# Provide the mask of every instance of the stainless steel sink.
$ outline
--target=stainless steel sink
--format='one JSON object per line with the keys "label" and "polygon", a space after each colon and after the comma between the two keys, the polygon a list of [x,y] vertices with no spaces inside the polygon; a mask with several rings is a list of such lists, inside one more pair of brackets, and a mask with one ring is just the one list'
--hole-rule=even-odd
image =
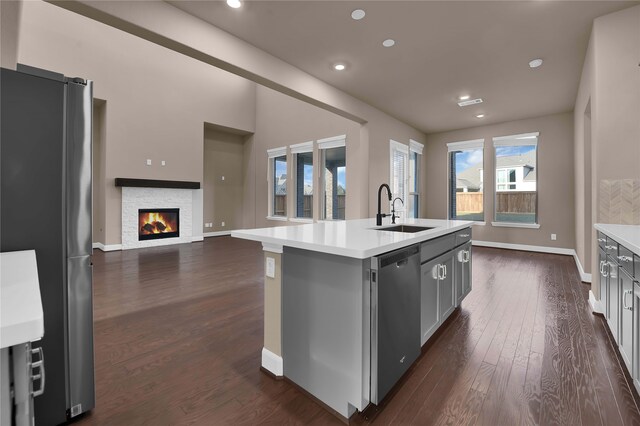
{"label": "stainless steel sink", "polygon": [[434,227],[415,226],[411,225],[396,225],[380,228],[375,228],[376,230],[383,231],[387,231],[407,233],[415,233],[427,230],[434,229]]}

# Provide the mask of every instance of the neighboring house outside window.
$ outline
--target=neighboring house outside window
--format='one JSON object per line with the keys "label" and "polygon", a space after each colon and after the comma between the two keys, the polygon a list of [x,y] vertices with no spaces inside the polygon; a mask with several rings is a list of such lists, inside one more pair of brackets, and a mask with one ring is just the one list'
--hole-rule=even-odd
{"label": "neighboring house outside window", "polygon": [[484,139],[448,143],[448,168],[449,178],[448,187],[449,219],[484,221],[484,184],[483,173]]}
{"label": "neighboring house outside window", "polygon": [[268,218],[282,220],[287,218],[287,168],[286,147],[282,147],[268,150],[269,168],[269,176],[268,180],[269,184],[269,211]]}
{"label": "neighboring house outside window", "polygon": [[339,136],[322,139],[317,141],[320,154],[319,185],[319,191],[321,199],[320,210],[320,219],[327,220],[344,220],[346,216],[346,200],[347,194],[346,171],[346,135]]}
{"label": "neighboring house outside window", "polygon": [[537,219],[537,173],[538,169],[537,160],[537,142],[539,133],[532,133],[493,138],[495,150],[496,183],[495,202],[495,226],[509,224],[514,226],[539,227]]}
{"label": "neighboring house outside window", "polygon": [[293,162],[292,166],[294,186],[294,206],[295,218],[300,219],[307,219],[312,222],[313,216],[313,168],[313,141],[290,146]]}

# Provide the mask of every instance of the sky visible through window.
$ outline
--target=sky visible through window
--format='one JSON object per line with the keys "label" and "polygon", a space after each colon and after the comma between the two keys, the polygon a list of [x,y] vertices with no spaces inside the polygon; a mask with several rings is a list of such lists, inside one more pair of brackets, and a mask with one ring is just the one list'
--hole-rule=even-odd
{"label": "sky visible through window", "polygon": [[275,174],[278,178],[284,174],[286,178],[287,167],[286,162],[285,160],[280,160],[278,157],[275,162]]}
{"label": "sky visible through window", "polygon": [[313,176],[313,165],[309,164],[304,164],[304,185],[307,186],[312,186]]}
{"label": "sky visible through window", "polygon": [[[483,149],[475,149],[473,150],[467,150],[456,153],[456,173],[458,174],[473,166],[481,165],[483,160]],[[498,157],[522,155],[535,149],[535,145],[529,145],[525,146],[514,146],[496,147],[496,156]]]}
{"label": "sky visible through window", "polygon": [[339,167],[337,168],[338,180],[338,185],[345,189],[346,189],[346,167]]}
{"label": "sky visible through window", "polygon": [[536,149],[535,145],[528,145],[524,146],[506,146],[496,147],[496,157],[513,156],[522,155],[534,150]]}

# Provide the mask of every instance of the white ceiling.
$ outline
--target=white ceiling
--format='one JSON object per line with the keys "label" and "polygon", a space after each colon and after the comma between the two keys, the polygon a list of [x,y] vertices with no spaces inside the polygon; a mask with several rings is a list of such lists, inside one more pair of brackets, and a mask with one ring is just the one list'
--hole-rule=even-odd
{"label": "white ceiling", "polygon": [[[171,4],[220,28],[427,133],[457,129],[572,110],[574,103],[593,19],[599,16],[638,4],[638,1],[391,1],[244,1],[241,9],[232,9],[223,1],[199,1],[179,0]],[[484,98],[484,103],[463,108],[457,107],[456,100],[462,94]],[[366,17],[359,21],[351,20],[351,12],[358,8],[366,10]],[[528,62],[535,57],[544,59],[543,66],[535,70],[528,68]],[[381,42],[387,38],[396,39],[396,46],[384,49]],[[347,63],[347,70],[337,73],[332,66],[336,62]],[[474,117],[479,113],[485,113],[483,120]]]}

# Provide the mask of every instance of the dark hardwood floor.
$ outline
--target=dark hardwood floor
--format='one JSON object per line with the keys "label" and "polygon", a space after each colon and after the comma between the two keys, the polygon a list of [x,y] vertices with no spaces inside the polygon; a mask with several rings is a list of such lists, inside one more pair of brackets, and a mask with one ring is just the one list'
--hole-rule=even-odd
{"label": "dark hardwood floor", "polygon": [[[286,381],[276,381],[259,371],[263,338],[263,258],[261,244],[219,236],[200,243],[109,253],[94,251],[94,294],[97,407],[77,423],[120,425],[166,425],[340,424],[339,420]],[[597,425],[640,424],[636,393],[631,391],[601,317],[591,314],[588,304],[588,286],[581,283],[572,257],[475,247],[473,255],[473,289],[456,314],[381,407],[353,417],[354,424],[463,424],[496,425],[538,424]]]}

